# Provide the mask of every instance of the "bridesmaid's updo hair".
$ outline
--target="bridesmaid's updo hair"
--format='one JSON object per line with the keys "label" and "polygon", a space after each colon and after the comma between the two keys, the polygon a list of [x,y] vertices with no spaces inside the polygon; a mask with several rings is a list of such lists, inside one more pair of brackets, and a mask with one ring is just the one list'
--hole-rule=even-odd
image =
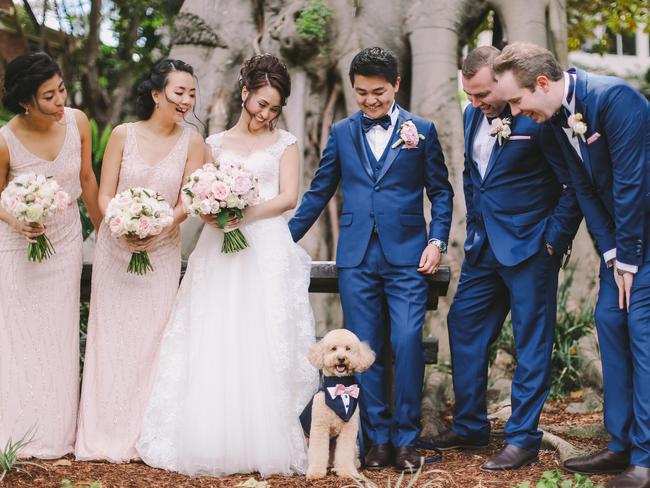
{"label": "bridesmaid's updo hair", "polygon": [[56,75],[61,75],[61,70],[58,64],[48,55],[42,52],[35,52],[18,56],[6,66],[3,91],[2,103],[5,108],[15,114],[25,114],[25,109],[19,104],[29,102],[35,102],[34,99],[39,88],[44,82]]}
{"label": "bridesmaid's updo hair", "polygon": [[[291,82],[289,73],[285,64],[272,54],[265,53],[265,54],[256,55],[246,61],[240,70],[239,83],[240,90],[245,87],[249,92],[253,92],[264,86],[270,86],[276,89],[280,95],[281,101],[281,106],[285,105],[291,91]],[[276,117],[272,124],[277,121],[279,117]]]}
{"label": "bridesmaid's updo hair", "polygon": [[136,114],[139,119],[146,120],[150,118],[153,113],[155,107],[155,103],[150,91],[156,91],[164,94],[164,90],[168,82],[169,74],[174,71],[182,71],[194,76],[194,71],[192,66],[180,60],[174,59],[163,59],[154,64],[147,78],[138,85],[136,103]]}

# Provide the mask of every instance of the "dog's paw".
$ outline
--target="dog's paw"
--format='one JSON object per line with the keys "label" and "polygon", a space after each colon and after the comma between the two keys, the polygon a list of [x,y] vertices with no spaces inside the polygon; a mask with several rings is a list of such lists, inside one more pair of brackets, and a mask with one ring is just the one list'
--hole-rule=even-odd
{"label": "dog's paw", "polygon": [[350,468],[345,467],[347,468],[334,468],[333,470],[336,475],[340,477],[346,478],[357,479],[361,478],[361,476],[359,472],[355,469],[350,467]]}
{"label": "dog's paw", "polygon": [[319,469],[315,469],[309,468],[306,474],[306,478],[310,480],[321,479],[325,477],[327,473],[326,469],[323,470]]}

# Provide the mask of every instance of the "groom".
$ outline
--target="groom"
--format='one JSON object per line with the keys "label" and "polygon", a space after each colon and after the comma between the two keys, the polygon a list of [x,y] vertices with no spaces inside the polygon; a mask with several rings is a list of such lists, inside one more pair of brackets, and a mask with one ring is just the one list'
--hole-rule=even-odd
{"label": "groom", "polygon": [[[289,227],[294,240],[299,241],[314,223],[341,182],[344,201],[339,222],[340,234],[336,259],[339,270],[339,289],[346,327],[369,344],[379,358],[384,352],[388,335],[395,358],[395,398],[393,414],[389,409],[386,392],[386,373],[383,361],[378,361],[358,378],[364,394],[361,412],[364,432],[372,444],[364,460],[368,469],[380,469],[392,463],[400,470],[420,466],[420,456],[413,446],[420,430],[420,409],[424,367],[422,335],[428,286],[424,275],[436,272],[446,247],[451,221],[453,193],[434,124],[407,112],[394,102],[400,83],[395,54],[374,46],[361,51],[352,60],[349,76],[360,111],[334,125],[320,162],[319,168]],[[431,202],[431,221],[428,236],[423,210],[423,190]]]}
{"label": "groom", "polygon": [[650,488],[650,158],[650,108],[645,98],[622,79],[595,75],[573,68],[564,72],[549,50],[531,44],[517,43],[505,48],[493,65],[501,92],[509,102],[514,113],[522,112],[540,123],[547,121],[565,155],[576,194],[589,229],[596,240],[602,256],[600,271],[600,288],[595,313],[603,371],[605,425],[611,437],[607,448],[594,454],[567,460],[564,465],[566,470],[591,474],[625,471],[604,486],[615,488]]}

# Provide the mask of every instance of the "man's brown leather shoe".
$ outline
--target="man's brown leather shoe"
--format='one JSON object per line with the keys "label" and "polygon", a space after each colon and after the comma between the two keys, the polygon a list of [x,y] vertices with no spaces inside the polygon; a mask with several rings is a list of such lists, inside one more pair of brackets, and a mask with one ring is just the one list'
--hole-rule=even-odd
{"label": "man's brown leather shoe", "polygon": [[461,436],[451,429],[449,429],[432,438],[428,441],[434,446],[440,450],[463,449],[479,449],[486,448],[490,442],[486,441],[480,441],[467,437]]}
{"label": "man's brown leather shoe", "polygon": [[422,464],[422,456],[413,446],[402,446],[395,449],[395,465],[396,469],[401,471],[406,470],[416,471]]}
{"label": "man's brown leather shoe", "polygon": [[635,465],[630,465],[625,471],[605,484],[605,488],[650,488],[650,468],[643,467]]}
{"label": "man's brown leather shoe", "polygon": [[537,453],[519,447],[511,444],[507,444],[499,451],[492,456],[479,468],[484,471],[496,471],[517,469],[521,467],[529,465],[537,460]]}
{"label": "man's brown leather shoe", "polygon": [[628,467],[630,461],[629,454],[625,453],[617,453],[608,449],[604,449],[585,456],[571,458],[565,461],[563,465],[565,470],[572,473],[578,473],[590,475],[595,474],[599,474],[620,473]]}
{"label": "man's brown leather shoe", "polygon": [[376,444],[371,447],[365,457],[365,467],[370,470],[379,470],[388,466],[391,462],[391,445],[386,443],[387,444]]}

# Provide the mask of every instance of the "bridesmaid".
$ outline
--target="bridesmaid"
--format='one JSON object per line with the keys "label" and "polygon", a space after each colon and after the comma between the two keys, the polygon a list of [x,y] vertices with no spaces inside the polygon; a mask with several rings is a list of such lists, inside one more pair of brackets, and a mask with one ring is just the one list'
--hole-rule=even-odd
{"label": "bridesmaid", "polygon": [[[144,187],[159,192],[174,209],[174,224],[157,237],[142,239],[117,239],[110,232],[105,222],[101,223],[94,259],[88,334],[83,376],[77,440],[75,454],[79,460],[101,459],[120,464],[138,458],[135,447],[150,392],[160,340],[173,305],[179,282],[181,261],[179,223],[186,217],[179,196],[184,177],[203,163],[204,141],[197,132],[181,125],[186,115],[195,105],[195,84],[192,67],[179,60],[166,59],[159,62],[153,67],[148,78],[139,85],[136,108],[139,121],[118,126],[113,130],[104,155],[99,192],[99,204],[103,214],[114,195],[132,187]],[[142,276],[126,272],[131,252],[147,249],[154,271]]]}
{"label": "bridesmaid", "polygon": [[81,195],[96,229],[101,219],[97,201],[97,183],[91,167],[91,139],[89,121],[81,111],[65,107],[67,94],[59,66],[45,53],[31,53],[19,57],[8,64],[5,74],[3,104],[6,109],[16,114],[0,131],[0,191],[17,175],[29,172],[54,177],[71,198],[72,204],[64,211],[56,214],[46,222],[47,232],[56,253],[41,263],[27,261],[28,241],[44,232],[43,226],[21,223],[0,207],[0,349],[0,449],[10,437],[15,443],[33,429],[33,440],[20,453],[21,457],[57,458],[73,451],[77,418],[79,363],[79,301],[82,258],[82,232],[76,199]]}

